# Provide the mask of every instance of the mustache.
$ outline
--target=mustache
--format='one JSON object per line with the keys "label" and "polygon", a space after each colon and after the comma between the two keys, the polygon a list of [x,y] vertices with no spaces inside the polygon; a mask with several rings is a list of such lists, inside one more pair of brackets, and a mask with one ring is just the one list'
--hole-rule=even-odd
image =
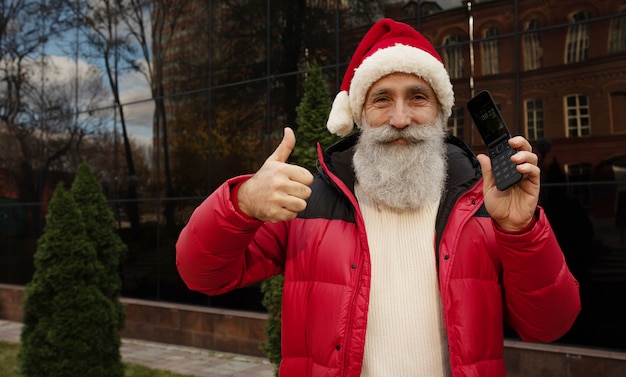
{"label": "mustache", "polygon": [[399,129],[390,125],[382,125],[378,127],[366,127],[362,132],[367,132],[373,141],[380,144],[390,143],[398,139],[405,139],[410,144],[418,144],[434,138],[440,138],[443,132],[438,125],[432,124],[421,125],[411,124],[409,126]]}

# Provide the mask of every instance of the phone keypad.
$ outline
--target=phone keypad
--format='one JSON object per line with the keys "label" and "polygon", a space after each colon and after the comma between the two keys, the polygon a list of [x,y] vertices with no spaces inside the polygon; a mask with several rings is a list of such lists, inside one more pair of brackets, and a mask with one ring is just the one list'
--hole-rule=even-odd
{"label": "phone keypad", "polygon": [[489,151],[492,167],[492,172],[498,189],[503,190],[518,182],[521,178],[521,174],[517,171],[515,163],[511,161],[511,158],[517,151],[509,146],[508,140],[504,140],[488,150]]}

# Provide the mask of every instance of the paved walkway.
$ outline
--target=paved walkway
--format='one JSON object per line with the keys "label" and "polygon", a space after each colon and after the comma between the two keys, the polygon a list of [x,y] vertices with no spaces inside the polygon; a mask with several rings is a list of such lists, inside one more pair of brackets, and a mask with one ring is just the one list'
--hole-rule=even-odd
{"label": "paved walkway", "polygon": [[[124,362],[146,366],[150,368],[166,370],[185,375],[200,377],[274,377],[274,367],[266,359],[214,351],[196,348],[170,345],[133,339],[122,339],[121,355]],[[18,322],[13,322],[0,319],[0,341],[12,343],[19,343],[22,324]]]}

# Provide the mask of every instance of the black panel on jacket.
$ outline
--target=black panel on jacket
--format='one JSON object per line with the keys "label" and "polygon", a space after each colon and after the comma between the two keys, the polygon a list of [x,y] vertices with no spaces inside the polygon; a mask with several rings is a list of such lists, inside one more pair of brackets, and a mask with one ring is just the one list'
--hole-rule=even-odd
{"label": "black panel on jacket", "polygon": [[[479,164],[473,153],[463,141],[449,134],[446,138],[447,150],[447,173],[445,190],[438,210],[436,229],[438,237],[440,236],[451,210],[460,195],[474,185],[481,175]],[[313,192],[311,197],[307,200],[307,209],[297,216],[301,218],[317,218],[338,219],[353,222],[355,217],[354,209],[348,200],[325,173],[318,162],[319,173],[311,186]],[[354,147],[361,133],[355,133],[330,147],[325,151],[323,156],[326,167],[344,183],[350,191],[354,194],[354,173],[352,165],[352,159],[354,152]]]}
{"label": "black panel on jacket", "polygon": [[354,209],[347,197],[344,196],[335,185],[329,185],[328,181],[320,175],[316,175],[314,181],[311,186],[312,194],[307,201],[307,205],[306,209],[298,214],[297,218],[322,218],[332,220],[342,220],[354,223],[355,219]]}

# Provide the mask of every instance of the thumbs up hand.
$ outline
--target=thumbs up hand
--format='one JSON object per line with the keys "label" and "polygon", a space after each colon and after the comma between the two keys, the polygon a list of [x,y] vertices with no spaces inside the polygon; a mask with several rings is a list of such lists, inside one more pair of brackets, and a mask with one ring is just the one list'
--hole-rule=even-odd
{"label": "thumbs up hand", "polygon": [[240,209],[247,215],[262,221],[275,222],[289,220],[295,218],[298,213],[306,208],[306,201],[311,193],[310,185],[313,181],[313,175],[305,168],[287,163],[288,158],[292,152],[296,142],[295,135],[292,129],[287,127],[284,131],[283,140],[261,167],[250,179],[243,183],[239,189],[237,198]]}

